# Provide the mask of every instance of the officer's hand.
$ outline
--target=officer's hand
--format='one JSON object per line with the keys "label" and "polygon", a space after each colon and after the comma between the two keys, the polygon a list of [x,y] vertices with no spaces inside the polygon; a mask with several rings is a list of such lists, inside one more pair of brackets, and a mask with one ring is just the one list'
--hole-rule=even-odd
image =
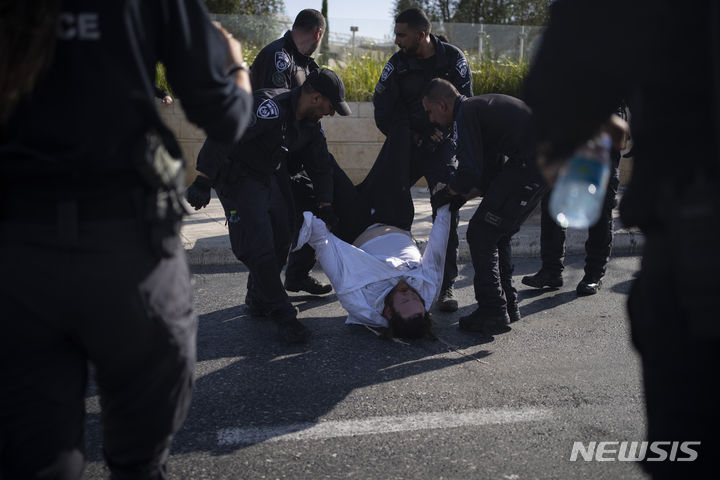
{"label": "officer's hand", "polygon": [[432,208],[435,211],[444,205],[448,204],[452,201],[454,196],[450,194],[449,189],[446,185],[442,184],[438,184],[431,195],[430,200]]}
{"label": "officer's hand", "polygon": [[434,129],[434,130],[430,132],[430,138],[433,142],[438,143],[442,142],[444,138],[444,135],[442,131],[437,128]]}
{"label": "officer's hand", "polygon": [[449,205],[449,209],[452,211],[456,211],[460,209],[467,201],[465,197],[461,195],[453,195]]}
{"label": "officer's hand", "polygon": [[212,182],[207,176],[198,175],[195,180],[186,190],[186,198],[189,204],[197,210],[205,207],[210,203]]}
{"label": "officer's hand", "polygon": [[322,205],[318,207],[317,217],[324,221],[327,227],[330,232],[338,224],[340,220],[335,213],[332,205]]}

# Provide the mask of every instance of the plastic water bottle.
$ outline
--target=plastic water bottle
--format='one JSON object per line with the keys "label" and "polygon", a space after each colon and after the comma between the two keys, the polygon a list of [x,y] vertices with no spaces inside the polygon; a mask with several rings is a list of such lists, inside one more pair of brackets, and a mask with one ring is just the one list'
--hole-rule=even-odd
{"label": "plastic water bottle", "polygon": [[612,144],[609,134],[602,133],[596,138],[577,149],[562,170],[552,190],[548,206],[550,215],[561,227],[583,229],[594,225],[599,219],[605,199],[610,173],[610,149]]}
{"label": "plastic water bottle", "polygon": [[237,211],[235,210],[230,210],[230,215],[229,220],[228,218],[229,223],[239,223],[240,219],[241,218],[237,215]]}

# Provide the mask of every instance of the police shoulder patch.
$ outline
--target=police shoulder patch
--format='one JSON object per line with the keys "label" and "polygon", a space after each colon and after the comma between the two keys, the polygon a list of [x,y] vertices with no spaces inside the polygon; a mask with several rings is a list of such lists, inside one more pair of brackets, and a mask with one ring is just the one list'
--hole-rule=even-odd
{"label": "police shoulder patch", "polygon": [[290,65],[290,59],[288,55],[285,51],[282,50],[275,52],[275,65],[277,72],[281,72],[287,69]]}
{"label": "police shoulder patch", "polygon": [[381,75],[380,80],[384,82],[391,75],[395,68],[393,64],[389,62],[388,62],[383,69]]}
{"label": "police shoulder patch", "polygon": [[462,57],[458,59],[456,64],[456,68],[459,74],[463,78],[467,76],[469,68],[468,64],[465,58]]}
{"label": "police shoulder patch", "polygon": [[275,71],[272,75],[271,79],[273,84],[277,87],[285,87],[286,83],[286,78],[284,73],[280,71]]}
{"label": "police shoulder patch", "polygon": [[263,119],[273,119],[279,117],[279,108],[275,102],[270,99],[265,99],[258,107],[256,113],[256,117]]}

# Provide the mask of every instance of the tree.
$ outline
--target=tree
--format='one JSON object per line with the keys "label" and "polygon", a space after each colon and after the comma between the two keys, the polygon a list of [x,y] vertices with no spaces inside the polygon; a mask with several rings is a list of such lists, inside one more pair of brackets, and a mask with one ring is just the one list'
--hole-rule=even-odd
{"label": "tree", "polygon": [[280,13],[284,8],[284,4],[283,0],[205,0],[206,5],[210,13],[225,14],[258,15],[267,15]]}
{"label": "tree", "polygon": [[318,60],[320,64],[327,65],[329,62],[330,57],[329,40],[329,33],[328,4],[327,0],[322,1],[321,13],[325,19],[326,23],[326,28],[322,38],[320,48],[320,52],[318,56]]}

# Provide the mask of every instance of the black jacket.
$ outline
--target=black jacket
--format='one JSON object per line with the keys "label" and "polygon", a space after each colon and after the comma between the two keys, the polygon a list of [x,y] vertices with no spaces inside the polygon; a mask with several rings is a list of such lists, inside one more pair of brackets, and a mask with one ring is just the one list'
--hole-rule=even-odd
{"label": "black jacket", "polygon": [[400,52],[394,53],[386,64],[376,85],[373,98],[375,121],[378,128],[386,135],[396,126],[407,126],[414,132],[422,135],[427,133],[431,126],[422,104],[422,92],[432,78],[443,78],[453,83],[460,93],[466,96],[472,96],[472,77],[469,65],[463,53],[455,46],[440,41],[433,35],[429,35],[435,47],[435,54],[432,69],[426,70],[417,59]]}
{"label": "black jacket", "polygon": [[302,85],[310,72],[320,68],[312,57],[299,52],[292,38],[291,32],[289,30],[283,37],[265,46],[257,55],[251,67],[251,80],[253,89],[268,88],[293,88]]}
{"label": "black jacket", "polygon": [[217,188],[222,189],[224,185],[231,186],[239,176],[252,176],[258,178],[264,178],[280,170],[293,174],[303,167],[315,186],[318,202],[330,202],[332,198],[332,186],[331,163],[325,137],[319,122],[305,120],[299,121],[294,118],[300,93],[300,87],[291,90],[283,89],[264,89],[254,92],[254,113],[250,125],[238,144],[229,150],[218,146],[211,139],[207,139],[199,153],[197,162],[198,170],[209,176]]}
{"label": "black jacket", "polygon": [[[189,120],[198,125],[219,141],[229,143],[239,139],[249,119],[251,97],[235,85],[234,79],[226,75],[225,66],[228,53],[226,41],[211,23],[201,2],[197,0],[153,2],[136,0],[95,2],[84,0],[67,0],[62,3],[56,50],[50,70],[41,79],[33,92],[20,103],[5,127],[0,127],[0,182],[37,182],[44,176],[65,186],[94,184],[100,178],[109,183],[132,176],[136,156],[144,154],[145,135],[153,123],[147,112],[148,107],[154,108],[154,83],[156,63],[161,60],[167,68],[167,74]],[[85,27],[76,28],[80,21]]]}
{"label": "black jacket", "polygon": [[458,162],[457,172],[451,183],[451,188],[461,194],[468,193],[473,186],[484,192],[502,167],[506,158],[516,160],[529,160],[533,158],[534,144],[529,134],[531,111],[521,100],[507,95],[499,94],[487,94],[468,98],[461,96],[456,100],[454,110],[455,118],[452,141],[456,143],[456,155]]}
{"label": "black jacket", "polygon": [[620,206],[625,226],[639,225],[645,229],[662,225],[672,218],[669,207],[690,190],[698,178],[715,182],[714,190],[720,190],[720,147],[715,139],[720,139],[720,48],[716,33],[720,26],[720,8],[715,0],[699,0],[690,8],[671,0],[639,0],[632,2],[617,0],[557,0],[550,9],[551,19],[526,80],[524,97],[533,110],[538,140],[551,146],[551,161],[558,161],[565,157],[578,145],[591,136],[624,98],[628,99],[632,114],[631,122],[634,156],[632,180]]}

